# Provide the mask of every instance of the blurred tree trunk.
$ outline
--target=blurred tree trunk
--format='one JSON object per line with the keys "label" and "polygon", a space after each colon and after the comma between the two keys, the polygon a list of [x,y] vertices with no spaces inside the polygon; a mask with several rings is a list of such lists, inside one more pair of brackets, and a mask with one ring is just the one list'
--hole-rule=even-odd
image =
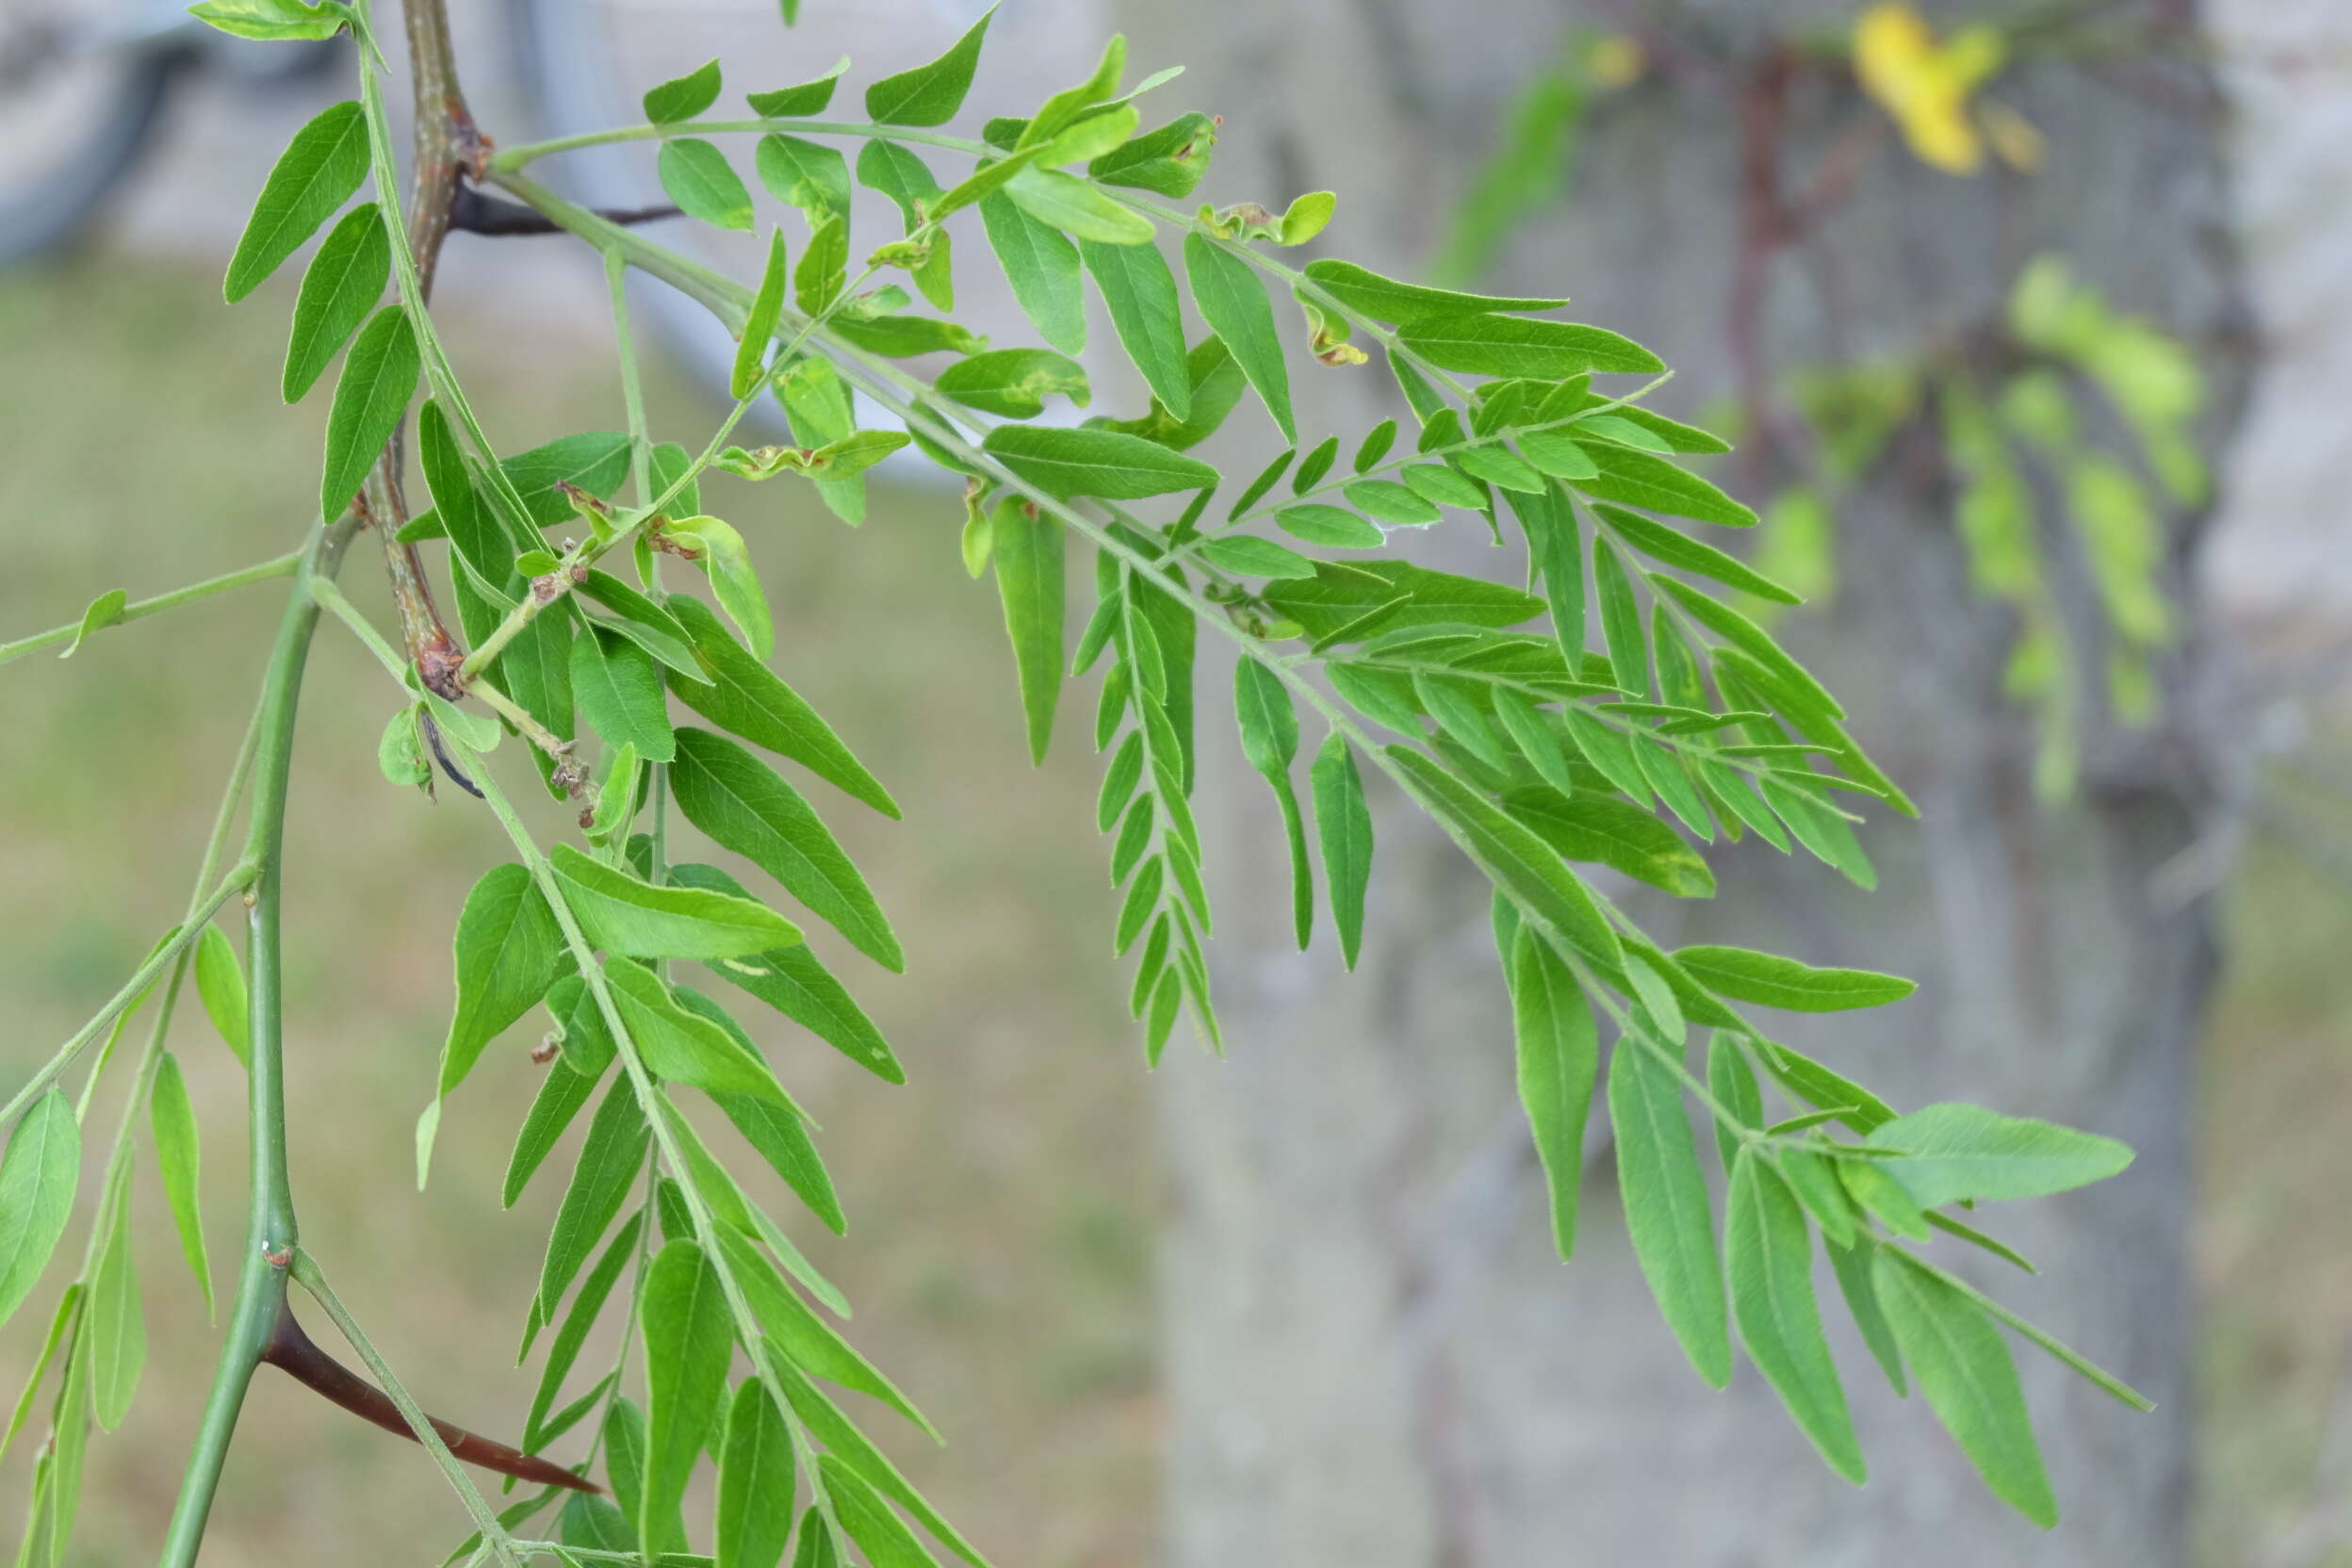
{"label": "blurred tree trunk", "polygon": [[[2140,1151],[2126,1179],[1987,1220],[2049,1271],[1989,1280],[2004,1298],[2155,1396],[2159,1413],[2136,1417],[2020,1342],[2017,1353],[2066,1519],[2047,1537],[1993,1503],[1919,1399],[1898,1402],[1849,1334],[1838,1348],[1874,1478],[1859,1493],[1830,1477],[1750,1366],[1721,1395],[1696,1381],[1646,1297],[1616,1214],[1605,1128],[1593,1128],[1580,1255],[1556,1262],[1512,1086],[1509,1021],[1477,874],[1405,808],[1380,816],[1373,924],[1361,973],[1345,982],[1328,950],[1290,955],[1271,805],[1239,767],[1213,768],[1227,1062],[1171,1053],[1164,1122],[1177,1211],[1165,1263],[1169,1564],[1431,1568],[1597,1564],[2169,1564],[2185,1560],[2191,1292],[2186,1250],[2193,1048],[2217,961],[2207,883],[2180,875],[2220,810],[2215,739],[2196,710],[2205,655],[2186,561],[2200,518],[2175,518],[2173,587],[2188,631],[2152,729],[2091,728],[2073,803],[2039,808],[2031,786],[2033,723],[2000,692],[2012,618],[1971,594],[1932,430],[1905,431],[1878,480],[1840,507],[1838,599],[1783,624],[1857,713],[1856,730],[1926,812],[1868,832],[1884,880],[1874,895],[1754,842],[1714,852],[1723,894],[1711,904],[1641,908],[1664,940],[1720,939],[1915,975],[1921,992],[1902,1007],[1788,1032],[1904,1106],[1959,1097],[2120,1135]],[[1912,160],[1884,128],[1867,132],[1851,195],[1811,245],[1780,255],[1757,302],[1756,356],[1733,351],[1742,198],[1769,160],[1798,193],[1861,107],[1850,86],[1799,73],[1766,144],[1758,63],[1786,28],[1848,23],[1851,8],[1784,0],[1576,8],[1541,0],[1203,0],[1173,8],[1123,3],[1138,61],[1188,63],[1177,94],[1229,120],[1210,190],[1219,202],[1339,189],[1333,249],[1387,270],[1421,266],[1511,95],[1574,24],[1658,26],[1648,74],[1589,120],[1573,200],[1527,222],[1484,286],[1576,297],[1576,316],[1632,333],[1678,368],[1669,404],[1686,411],[1791,366],[1908,352],[1929,338],[1993,320],[2021,263],[2052,249],[2113,299],[2197,343],[2211,378],[2210,455],[2231,425],[2241,384],[2236,296],[2213,105],[2197,72],[2144,58],[2096,73],[2029,63],[2002,77],[1999,92],[2050,137],[2041,172],[1949,177]],[[1390,398],[1379,367],[1317,374],[1314,407],[1345,432]],[[1719,472],[1760,499],[1736,456]],[[2187,7],[2121,7],[2138,24]]]}

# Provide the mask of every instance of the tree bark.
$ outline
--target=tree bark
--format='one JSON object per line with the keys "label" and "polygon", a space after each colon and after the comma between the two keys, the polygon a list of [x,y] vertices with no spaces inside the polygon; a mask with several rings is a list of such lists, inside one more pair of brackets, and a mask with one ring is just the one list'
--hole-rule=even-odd
{"label": "tree bark", "polygon": [[[2013,619],[1970,590],[1932,430],[1916,428],[1838,511],[1838,596],[1780,624],[1856,713],[1856,733],[1919,802],[1925,822],[1873,821],[1876,893],[1754,842],[1709,852],[1723,891],[1709,905],[1640,905],[1663,941],[1721,940],[1916,976],[1920,993],[1901,1006],[1786,1031],[1903,1107],[1958,1098],[2122,1135],[2140,1154],[2122,1180],[1984,1218],[2049,1271],[2034,1281],[1946,1240],[1931,1250],[2160,1401],[2136,1417],[2020,1341],[2017,1351],[2066,1521],[2045,1536],[1991,1500],[1919,1398],[1898,1402],[1849,1333],[1837,1346],[1873,1478],[1857,1493],[1824,1469],[1751,1366],[1718,1395],[1687,1367],[1630,1262],[1596,1102],[1578,1256],[1556,1261],[1513,1086],[1509,1019],[1478,875],[1398,802],[1380,812],[1373,917],[1361,972],[1346,980],[1329,950],[1291,955],[1272,804],[1230,757],[1206,768],[1228,1060],[1170,1055],[1161,1103],[1176,1209],[1162,1291],[1170,1421],[1167,1561],[1437,1568],[1494,1564],[2171,1564],[2186,1560],[2191,1054],[2217,957],[2205,882],[2182,875],[2223,811],[2217,750],[2196,707],[2206,650],[2185,564],[2201,518],[2175,517],[2172,593],[2189,634],[2164,665],[2164,716],[2141,731],[2091,722],[2075,798],[2040,806],[2031,785],[2033,721],[2001,694]],[[1743,193],[1768,164],[1793,191],[1866,107],[1849,85],[1798,72],[1763,147],[1754,85],[1774,40],[1798,25],[1845,25],[1849,8],[1759,1],[1668,7],[1391,0],[1200,0],[1185,8],[1127,7],[1138,60],[1185,60],[1187,101],[1229,117],[1208,193],[1220,202],[1337,188],[1336,253],[1408,274],[1427,254],[1509,94],[1572,24],[1658,27],[1649,74],[1589,119],[1573,199],[1527,224],[1486,286],[1576,296],[1575,316],[1631,333],[1678,368],[1666,405],[1687,413],[1788,367],[1895,354],[1993,320],[2025,260],[2056,250],[2113,302],[2197,344],[2213,391],[2208,456],[2233,421],[2244,368],[2215,118],[2202,75],[2182,64],[2020,65],[1998,90],[2050,138],[2040,173],[1937,174],[1875,130],[1851,196],[1812,242],[1765,269],[1751,354],[1737,348]],[[1314,404],[1343,433],[1392,400],[1378,367],[1317,373]],[[1736,456],[1715,477],[1762,498]],[[1510,574],[1517,564],[1474,549],[1471,569]],[[2187,7],[2121,7],[2141,24]],[[1823,1270],[1824,1316],[1844,1319]],[[1456,522],[1455,552],[1483,531]]]}

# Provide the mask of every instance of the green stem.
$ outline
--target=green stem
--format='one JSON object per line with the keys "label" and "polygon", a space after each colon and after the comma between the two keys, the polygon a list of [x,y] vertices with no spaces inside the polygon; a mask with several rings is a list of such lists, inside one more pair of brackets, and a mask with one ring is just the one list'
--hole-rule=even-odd
{"label": "green stem", "polygon": [[250,860],[236,867],[211,894],[201,901],[178,932],[151,955],[100,1011],[76,1031],[0,1110],[0,1126],[13,1121],[119,1015],[137,1003],[160,975],[196,940],[206,921],[223,905],[256,880],[257,869]]}
{"label": "green stem", "polygon": [[362,1360],[460,1497],[484,1544],[502,1561],[522,1568],[523,1559],[489,1504],[452,1454],[431,1419],[397,1378],[339,1298],[335,1295],[309,1250],[295,1248],[287,1272],[319,1303]]}
{"label": "green stem", "polygon": [[[706,1258],[717,1275],[740,1341],[755,1370],[772,1389],[785,1386],[771,1362],[767,1336],[716,1240],[719,1226],[692,1176],[692,1169],[670,1124],[668,1102],[659,1089],[614,1000],[602,965],[573,913],[551,865],[481,759],[452,736],[449,744],[477,784],[545,898],[616,1047],[616,1054],[649,1126],[662,1161],[676,1174],[695,1236],[703,1242]],[[801,1473],[809,1478],[814,1505],[838,1540],[841,1534],[829,1494],[817,1469],[815,1446],[797,1416],[787,1408],[783,1411]]]}
{"label": "green stem", "polygon": [[[302,557],[299,550],[124,606],[116,624],[129,622],[255,582],[289,576],[299,567]],[[74,639],[83,624],[78,620],[45,631],[0,645],[0,664],[38,650]]]}
{"label": "green stem", "polygon": [[282,866],[284,824],[301,687],[320,609],[307,580],[334,576],[353,530],[347,520],[314,528],[273,647],[256,721],[254,780],[245,858],[254,869],[249,922],[249,1116],[251,1207],[238,1290],[190,1460],[160,1558],[161,1568],[192,1568],[247,1388],[269,1341],[285,1291],[284,1259],[298,1234],[286,1162],[283,1072]]}
{"label": "green stem", "polygon": [[540,157],[558,153],[608,144],[665,139],[671,136],[776,132],[854,137],[937,147],[981,156],[1001,156],[1001,151],[986,143],[943,133],[895,125],[795,119],[698,121],[667,125],[637,124],[505,146],[491,159],[489,167],[493,179],[516,172]]}
{"label": "green stem", "polygon": [[649,497],[648,466],[649,436],[626,288],[627,261],[616,252],[608,250],[603,254],[615,332],[616,351],[628,428],[631,441],[630,463],[634,497],[640,508],[646,508]]}

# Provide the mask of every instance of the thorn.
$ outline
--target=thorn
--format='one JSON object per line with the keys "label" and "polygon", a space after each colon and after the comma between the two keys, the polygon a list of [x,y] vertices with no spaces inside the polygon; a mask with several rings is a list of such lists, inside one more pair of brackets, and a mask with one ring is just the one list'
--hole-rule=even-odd
{"label": "thorn", "polygon": [[420,718],[429,745],[437,762],[449,779],[477,799],[487,799],[482,791],[456,766],[445,749],[437,726],[429,713],[420,713]]}

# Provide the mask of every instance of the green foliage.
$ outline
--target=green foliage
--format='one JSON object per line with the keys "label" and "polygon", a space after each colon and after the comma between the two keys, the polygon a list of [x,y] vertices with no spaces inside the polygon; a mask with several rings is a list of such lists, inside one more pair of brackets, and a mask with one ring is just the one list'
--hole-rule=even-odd
{"label": "green foliage", "polygon": [[[270,178],[227,277],[240,298],[377,178],[319,247],[297,301],[283,390],[299,398],[345,343],[320,482],[330,521],[364,485],[426,378],[416,444],[435,510],[397,529],[406,543],[442,538],[470,653],[453,674],[411,669],[307,562],[299,593],[368,639],[400,685],[380,758],[395,783],[426,782],[434,754],[479,794],[514,845],[457,912],[452,1019],[418,1132],[421,1165],[447,1097],[476,1072],[526,1070],[492,1046],[536,1008],[547,1022],[500,1197],[514,1205],[595,1100],[559,1192],[524,1346],[549,1334],[522,1443],[532,1453],[585,1429],[612,1499],[572,1497],[555,1524],[566,1551],[672,1559],[709,1540],[723,1565],[936,1562],[916,1529],[972,1564],[986,1564],[820,1384],[857,1391],[929,1431],[915,1406],[828,1322],[848,1305],[731,1173],[742,1142],[832,1232],[847,1223],[808,1117],[727,1005],[673,971],[695,962],[892,1084],[905,1078],[892,1048],[813,946],[839,939],[892,973],[908,961],[863,872],[768,751],[891,819],[899,808],[836,727],[770,668],[775,625],[741,529],[704,508],[703,473],[806,481],[847,524],[864,518],[863,470],[908,443],[965,482],[964,564],[995,572],[1029,749],[1042,761],[1070,680],[1099,673],[1092,724],[1116,909],[1108,935],[1152,1063],[1184,1020],[1221,1047],[1206,950],[1213,927],[1195,808],[1200,637],[1234,651],[1233,722],[1284,829],[1295,940],[1311,946],[1320,902],[1343,962],[1379,964],[1387,934],[1366,931],[1377,780],[1434,819],[1493,882],[1520,1089],[1563,1257],[1576,1239],[1583,1135],[1603,1073],[1632,1247],[1668,1325],[1708,1383],[1733,1376],[1732,1331],[1833,1468],[1857,1481],[1865,1469],[1810,1282],[1818,1229],[1852,1318],[1893,1386],[1916,1380],[1996,1492],[2037,1523],[2055,1515],[2001,1328],[2011,1328],[2127,1400],[2123,1385],[1913,1252],[1935,1231],[2006,1254],[1946,1207],[2054,1193],[2119,1172],[2130,1154],[2108,1139],[1953,1104],[1900,1115],[1863,1086],[1759,1033],[1740,1004],[1814,1011],[1897,1004],[1908,981],[1721,945],[1664,951],[1592,884],[1593,865],[1691,899],[1715,889],[1698,843],[1754,835],[1870,884],[1854,803],[1911,808],[1849,735],[1837,698],[1748,611],[1797,594],[1672,521],[1745,529],[1756,514],[1686,464],[1726,444],[1640,405],[1661,362],[1621,335],[1548,316],[1562,302],[1435,289],[1328,257],[1296,270],[1273,255],[1333,218],[1330,193],[1183,212],[1216,141],[1204,113],[1140,131],[1117,40],[1089,76],[975,140],[926,130],[956,116],[976,76],[988,17],[940,58],[867,88],[872,125],[753,126],[759,183],[806,220],[796,266],[778,229],[755,286],[713,278],[515,175],[544,147],[506,146],[484,174],[615,257],[678,282],[738,335],[732,415],[696,454],[644,431],[580,433],[501,456],[465,403],[390,212],[389,145],[366,10],[241,0],[199,8],[215,24],[293,38],[331,22],[363,34],[363,96],[304,126]],[[123,1161],[111,1156],[89,1262],[65,1293],[33,1383],[62,1355],[61,1419],[35,1478],[34,1545],[57,1551],[70,1529],[89,1426],[123,1418],[144,1358]],[[143,994],[142,981],[26,1088],[0,1170],[0,1317],[24,1302],[65,1229],[80,1165],[78,1116],[50,1079]],[[2102,347],[2108,319],[2046,280],[2019,292],[2018,335],[2082,368],[2159,449],[2195,399],[2159,346]],[[748,230],[753,199],[720,136],[717,61],[646,93],[647,124],[584,139],[647,141],[665,188],[695,219]],[[157,949],[190,964],[214,1023],[275,1083],[275,936],[247,980],[218,929]],[[2117,625],[2161,636],[2129,482],[2080,467],[2074,482]],[[980,233],[1042,344],[993,347],[950,315],[916,316],[896,270],[939,312],[955,308],[950,218]],[[147,1103],[166,1193],[189,1264],[209,1292],[187,1089],[158,1031]],[[1377,353],[1400,388],[1400,416],[1300,449],[1291,378],[1368,365]],[[1396,530],[1500,523],[1498,493],[1525,539],[1524,574],[1490,581],[1378,555]],[[1082,368],[1089,278],[1151,401],[1071,426],[1034,423],[1056,398],[1093,406]],[[580,841],[536,840],[483,757],[512,728],[580,812]],[[1279,441],[1214,522],[1224,473],[1190,453],[1255,397]],[[855,177],[897,206],[905,232],[859,258],[849,238],[850,159],[820,137],[858,142]],[[495,1516],[449,1462],[493,1560],[553,1493]],[[841,72],[749,98],[767,120],[825,109]],[[776,398],[794,442],[747,450],[726,440],[753,401]],[[688,828],[757,867],[774,889],[675,856]],[[1706,1113],[1729,1184],[1721,1246],[1690,1106]],[[622,1346],[612,1370],[581,1373],[583,1349],[617,1317]],[[676,1095],[707,1094],[731,1132],[709,1144]],[[684,1515],[705,1454],[717,1462],[715,1518]],[[703,573],[717,610],[662,581],[664,556]],[[1069,558],[1093,579],[1071,653]],[[859,431],[856,390],[907,428]],[[1710,1031],[1703,1079],[1689,1067],[1692,1029]],[[1180,234],[1184,288],[1158,241]]]}

